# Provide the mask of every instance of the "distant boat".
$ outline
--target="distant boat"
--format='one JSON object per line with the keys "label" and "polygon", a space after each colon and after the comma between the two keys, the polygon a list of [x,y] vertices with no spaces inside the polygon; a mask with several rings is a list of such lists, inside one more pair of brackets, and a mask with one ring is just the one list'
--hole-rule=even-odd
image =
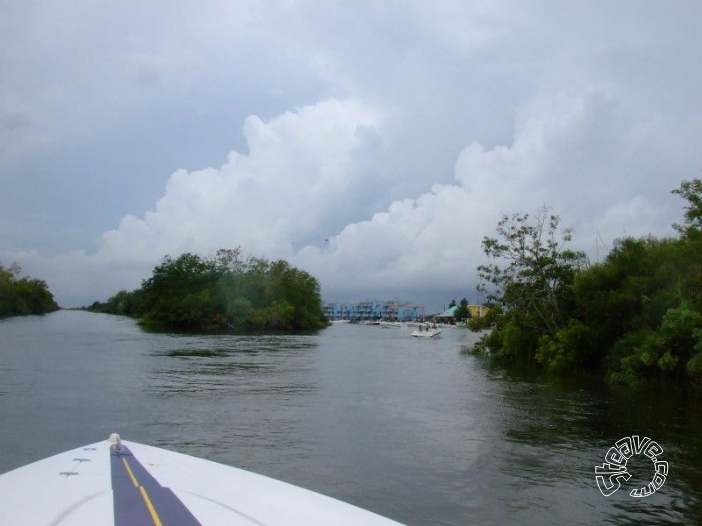
{"label": "distant boat", "polygon": [[420,325],[417,329],[413,330],[411,334],[412,337],[431,338],[435,337],[441,333],[441,329],[434,327],[432,327]]}
{"label": "distant boat", "polygon": [[401,328],[402,324],[398,322],[386,321],[380,321],[379,324],[382,328]]}

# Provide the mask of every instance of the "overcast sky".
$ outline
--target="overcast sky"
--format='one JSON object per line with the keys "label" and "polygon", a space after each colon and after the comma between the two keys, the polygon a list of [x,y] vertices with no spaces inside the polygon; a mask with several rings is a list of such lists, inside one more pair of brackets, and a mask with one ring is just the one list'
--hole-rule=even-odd
{"label": "overcast sky", "polygon": [[121,289],[135,290],[163,256],[192,252],[206,256],[218,248],[241,247],[246,255],[286,260],[319,278],[324,301],[398,298],[424,303],[431,312],[464,297],[476,303],[476,266],[483,262],[480,239],[493,233],[502,213],[533,212],[546,203],[574,230],[573,247],[585,250],[593,261],[601,259],[617,237],[672,234],[671,223],[682,218],[682,201],[669,193],[683,181],[699,177],[702,166],[702,3],[698,1],[422,1],[334,2],[290,0],[102,1],[0,0],[0,263],[19,262],[25,274],[45,279],[61,306],[78,306],[104,300]]}

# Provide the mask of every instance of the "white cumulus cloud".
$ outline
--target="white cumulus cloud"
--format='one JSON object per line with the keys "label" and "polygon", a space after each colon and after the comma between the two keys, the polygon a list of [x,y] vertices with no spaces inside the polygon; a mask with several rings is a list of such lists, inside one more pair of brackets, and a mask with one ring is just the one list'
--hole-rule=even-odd
{"label": "white cumulus cloud", "polygon": [[330,99],[285,113],[266,122],[255,116],[247,118],[243,128],[249,152],[232,151],[222,167],[173,173],[154,209],[139,217],[127,214],[116,229],[105,232],[94,255],[79,251],[47,260],[34,252],[13,258],[49,273],[59,300],[66,302],[93,293],[93,299],[102,299],[122,288],[136,288],[159,258],[188,251],[206,255],[219,248],[241,247],[247,255],[285,259],[319,277],[325,299],[360,299],[369,295],[439,302],[466,296],[475,302],[476,267],[484,261],[481,250],[482,237],[493,235],[501,215],[516,212],[534,213],[545,204],[576,229],[574,246],[594,253],[620,236],[669,232],[670,211],[655,204],[627,182],[619,182],[608,170],[623,165],[631,152],[607,124],[621,109],[616,97],[601,89],[589,89],[577,96],[558,93],[533,99],[520,107],[516,115],[512,143],[489,149],[474,141],[456,156],[454,184],[434,184],[420,195],[393,201],[382,210],[371,211],[367,205],[383,177],[374,161],[385,146],[383,131],[387,115],[356,100]]}

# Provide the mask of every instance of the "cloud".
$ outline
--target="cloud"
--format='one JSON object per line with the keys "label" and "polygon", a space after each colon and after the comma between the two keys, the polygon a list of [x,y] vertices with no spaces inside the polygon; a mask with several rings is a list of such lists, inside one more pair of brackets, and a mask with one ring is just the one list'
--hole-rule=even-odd
{"label": "cloud", "polygon": [[[618,111],[617,101],[604,90],[590,89],[577,97],[560,93],[530,101],[518,110],[512,144],[487,149],[475,141],[458,155],[455,170],[456,185],[436,185],[418,198],[396,201],[384,212],[376,214],[369,220],[351,224],[331,239],[327,248],[307,247],[297,254],[296,259],[319,275],[331,296],[354,296],[354,290],[404,296],[410,292],[428,295],[432,290],[455,296],[474,294],[477,266],[484,261],[480,248],[481,238],[494,234],[495,226],[501,215],[516,212],[534,213],[543,204],[554,206],[554,213],[562,215],[565,225],[575,224],[577,246],[595,255],[595,238],[612,240],[622,235],[669,234],[670,210],[656,206],[630,186],[631,172],[620,181],[609,172],[621,159],[611,158],[573,165],[584,157],[598,159],[598,153],[616,153],[616,130],[609,127],[607,116]],[[603,134],[614,143],[602,141]]]}
{"label": "cloud", "polygon": [[[484,261],[480,248],[483,237],[494,235],[496,225],[502,214],[517,212],[535,213],[542,205],[550,205],[563,219],[563,225],[574,225],[576,233],[574,246],[587,251],[595,259],[597,238],[610,242],[623,235],[670,234],[670,210],[654,203],[631,187],[632,172],[620,180],[609,171],[623,161],[615,155],[622,142],[610,127],[606,117],[618,111],[618,101],[604,90],[590,89],[576,97],[560,93],[530,101],[521,107],[516,116],[513,143],[488,149],[474,141],[459,154],[455,169],[455,185],[434,185],[431,190],[417,198],[396,201],[384,212],[376,214],[369,220],[352,224],[331,239],[328,248],[308,247],[297,254],[297,259],[322,278],[331,296],[353,296],[353,289],[403,296],[409,291],[422,295],[443,291],[444,299],[465,295],[475,299],[476,267]],[[573,165],[583,158],[597,159],[601,161]],[[603,153],[611,154],[613,158],[602,158]],[[629,152],[623,151],[620,156],[628,157]]]}
{"label": "cloud", "polygon": [[373,184],[373,172],[368,168],[377,146],[382,118],[379,113],[353,100],[341,101],[331,99],[278,116],[266,123],[256,116],[248,117],[243,127],[249,153],[232,151],[223,167],[192,171],[178,170],[170,177],[163,196],[154,209],[143,217],[125,216],[118,229],[104,233],[101,251],[117,254],[127,254],[136,259],[184,251],[203,251],[214,248],[240,245],[260,256],[289,257],[300,245],[321,241],[364,211],[365,198]]}
{"label": "cloud", "polygon": [[466,296],[475,302],[475,269],[483,260],[480,244],[483,237],[493,235],[501,215],[516,212],[534,213],[542,204],[552,205],[565,224],[575,226],[575,246],[592,251],[597,238],[611,244],[614,236],[666,232],[670,212],[631,187],[632,173],[619,180],[606,171],[632,157],[624,123],[612,127],[612,121],[626,121],[618,95],[604,88],[589,88],[578,94],[555,93],[525,102],[516,113],[512,143],[488,148],[474,141],[457,154],[453,183],[432,185],[420,194],[396,200],[379,211],[368,209],[374,192],[383,184],[377,161],[387,147],[386,126],[391,116],[360,101],[329,99],[290,111],[267,121],[251,115],[242,126],[248,152],[232,151],[222,167],[173,173],[154,209],[139,217],[127,214],[116,229],[105,232],[94,255],[78,251],[47,260],[35,253],[15,254],[25,269],[42,269],[62,304],[82,298],[103,299],[122,288],[136,288],[160,257],[187,252],[207,254],[218,248],[240,247],[249,255],[286,259],[319,277],[325,299],[360,299],[367,296],[396,297],[430,302]]}
{"label": "cloud", "polygon": [[[43,258],[35,252],[5,254],[4,258],[20,261],[27,271],[42,269],[60,301],[71,304],[93,292],[94,299],[103,298],[119,289],[136,287],[146,268],[168,254],[179,254],[187,251],[204,254],[219,248],[241,247],[250,255],[274,258],[290,258],[301,247],[311,243],[323,244],[326,238],[367,213],[367,196],[374,191],[376,180],[372,165],[379,146],[383,118],[381,113],[353,100],[342,101],[330,99],[279,116],[266,122],[255,116],[247,118],[243,128],[249,152],[232,151],[224,165],[190,172],[182,169],[172,174],[154,209],[141,216],[126,215],[116,229],[105,232],[94,255],[80,250],[53,258]],[[106,280],[92,279],[90,275],[109,275]]]}

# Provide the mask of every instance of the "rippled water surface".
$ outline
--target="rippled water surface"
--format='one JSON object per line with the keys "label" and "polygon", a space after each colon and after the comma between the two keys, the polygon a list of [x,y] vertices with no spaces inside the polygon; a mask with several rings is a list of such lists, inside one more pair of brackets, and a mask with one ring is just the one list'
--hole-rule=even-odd
{"label": "rippled water surface", "polygon": [[[440,339],[410,339],[410,329],[383,329],[376,326],[337,325],[312,336],[184,336],[145,333],[127,318],[63,310],[48,316],[9,319],[0,323],[0,472],[119,432],[126,439],[156,445],[261,473],[345,500],[410,525],[702,523],[702,402],[699,396],[668,388],[637,391],[607,387],[598,381],[552,382],[507,374],[478,359],[460,354],[461,346],[470,344],[475,335],[460,329],[444,329]],[[594,468],[618,439],[636,434],[651,437],[661,445],[670,470],[664,486],[650,498],[633,499],[628,492],[649,482],[654,472],[650,461],[631,461],[632,479],[610,497],[604,498],[595,484]]]}

